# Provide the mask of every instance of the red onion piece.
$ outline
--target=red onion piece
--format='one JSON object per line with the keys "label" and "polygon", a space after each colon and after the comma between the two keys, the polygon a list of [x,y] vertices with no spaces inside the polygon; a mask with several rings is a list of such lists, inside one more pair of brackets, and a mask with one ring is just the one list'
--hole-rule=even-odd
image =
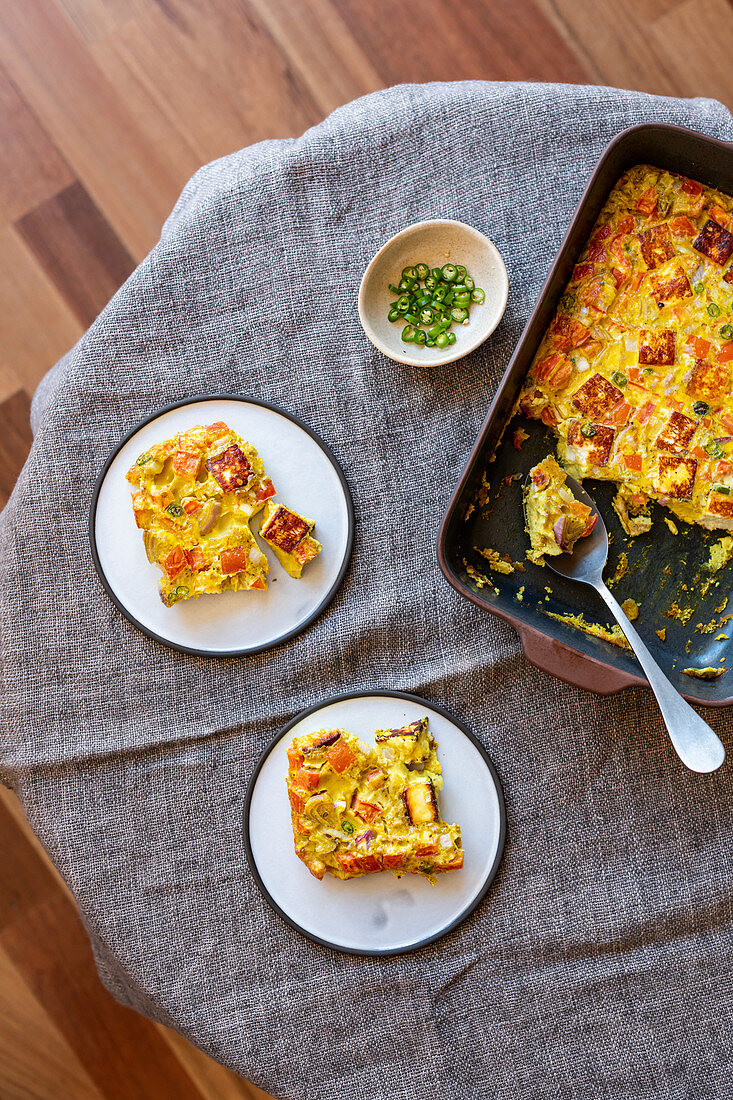
{"label": "red onion piece", "polygon": [[355,837],[355,843],[358,844],[364,842],[368,846],[373,838],[374,838],[375,834],[371,829],[368,829]]}

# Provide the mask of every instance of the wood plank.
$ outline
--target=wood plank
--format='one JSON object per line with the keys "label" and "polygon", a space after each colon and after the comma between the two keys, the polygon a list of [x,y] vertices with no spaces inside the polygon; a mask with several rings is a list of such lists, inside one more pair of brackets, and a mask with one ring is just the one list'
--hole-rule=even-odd
{"label": "wood plank", "polygon": [[665,95],[708,95],[717,98],[730,107],[733,102],[733,71],[730,65],[730,44],[733,39],[733,9],[723,0],[646,0],[642,5],[636,0],[617,0],[613,5],[615,16],[609,19],[609,0],[535,0],[547,19],[580,58],[595,83],[624,87]]}
{"label": "wood plank", "polygon": [[272,1100],[270,1095],[210,1059],[176,1032],[169,1029],[162,1025],[157,1025],[159,1031],[172,1048],[183,1065],[204,1096],[217,1100]]}
{"label": "wood plank", "polygon": [[11,493],[32,444],[32,435],[29,418],[30,410],[30,400],[26,391],[20,390],[0,404],[0,472],[0,508],[4,507]]}
{"label": "wood plank", "polygon": [[567,82],[587,82],[589,72],[533,0],[475,0],[470,4],[447,4],[439,0],[423,0],[417,9],[408,4],[392,4],[382,18],[375,18],[373,5],[364,5],[360,0],[341,0],[340,9],[359,39],[386,84],[440,80],[477,79],[561,80]]}
{"label": "wood plank", "polygon": [[45,865],[2,800],[0,804],[0,849],[4,854],[0,866],[0,946],[28,988],[39,1002],[105,1100],[206,1100],[152,1022],[117,1004],[98,981],[88,940],[71,900]]}
{"label": "wood plank", "polygon": [[0,159],[3,169],[0,173],[0,220],[12,221],[73,182],[73,174],[47,133],[10,80],[4,70],[0,67]]}
{"label": "wood plank", "polygon": [[0,1097],[4,1100],[35,1100],[39,1097],[72,1098],[76,1100],[103,1100],[103,1094],[98,1090],[70,1047],[30,990],[5,952],[0,948]]}
{"label": "wood plank", "polygon": [[131,22],[145,12],[154,4],[155,0],[57,0],[57,4],[65,13],[83,40],[88,43],[116,33],[126,24]]}
{"label": "wood plank", "polygon": [[158,5],[108,39],[95,42],[89,48],[99,67],[124,94],[126,102],[139,118],[147,102],[152,102],[171,131],[185,119],[186,138],[201,162],[209,161],[255,141],[295,135],[321,119],[323,112],[301,75],[283,55],[255,11],[233,7],[228,0],[169,0],[163,5]]}
{"label": "wood plank", "polygon": [[70,20],[51,0],[35,0],[31,3],[0,0],[0,61],[74,172],[133,257],[139,262],[157,240],[161,226],[185,182],[200,165],[200,158],[185,139],[185,117],[175,127],[162,115],[155,102],[138,87],[132,107],[128,101],[129,89],[118,89],[108,75],[101,70]]}
{"label": "wood plank", "polygon": [[17,230],[73,313],[85,327],[89,325],[120,286],[134,269],[135,264],[131,256],[80,183],[76,182],[22,217],[16,224]]}
{"label": "wood plank", "polygon": [[32,394],[41,377],[82,335],[84,326],[74,315],[13,228],[0,224],[0,364],[0,402],[22,387]]}

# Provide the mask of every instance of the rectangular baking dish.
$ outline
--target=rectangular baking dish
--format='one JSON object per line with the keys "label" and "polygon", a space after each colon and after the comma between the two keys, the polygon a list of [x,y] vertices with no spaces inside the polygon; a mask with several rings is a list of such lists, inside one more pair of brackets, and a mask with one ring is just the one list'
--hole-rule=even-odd
{"label": "rectangular baking dish", "polygon": [[[512,445],[513,428],[507,428],[521,385],[578,257],[608,195],[624,171],[636,164],[646,163],[678,173],[733,195],[733,146],[675,125],[643,124],[625,130],[612,140],[594,169],[533,312],[515,350],[443,520],[438,539],[438,562],[448,581],[465,597],[513,625],[519,631],[525,655],[532,663],[564,681],[601,694],[610,694],[632,685],[648,685],[632,653],[549,616],[553,614],[582,614],[587,621],[611,627],[607,609],[595,592],[524,560],[527,543],[521,502],[522,484],[528,469],[548,453],[555,453],[555,438],[548,427],[522,417],[516,421],[530,435],[519,452]],[[666,510],[654,504],[652,532],[632,541],[624,534],[610,503],[617,488],[612,483],[586,480],[586,487],[599,505],[612,539],[605,579],[621,574],[612,586],[617,599],[636,598],[642,613],[635,624],[671,681],[692,702],[722,707],[733,703],[733,672],[711,681],[696,680],[681,672],[684,667],[733,666],[733,647],[720,633],[733,633],[733,625],[710,628],[733,608],[719,609],[728,594],[727,568],[712,576],[700,571],[712,542],[726,532],[708,532],[675,520],[680,532],[676,537],[663,522]],[[491,548],[525,564],[525,572],[495,573],[475,548]],[[470,508],[485,478],[490,486],[484,507]],[[484,575],[490,583],[477,583],[476,573]],[[621,555],[626,553],[629,567],[624,570]],[[665,628],[664,642],[655,632]]]}

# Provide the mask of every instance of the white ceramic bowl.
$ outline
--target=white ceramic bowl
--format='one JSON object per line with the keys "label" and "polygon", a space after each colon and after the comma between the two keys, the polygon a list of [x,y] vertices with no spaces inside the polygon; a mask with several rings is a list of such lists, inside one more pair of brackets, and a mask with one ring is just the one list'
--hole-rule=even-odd
{"label": "white ceramic bowl", "polygon": [[[439,219],[413,224],[394,236],[381,247],[368,266],[361,281],[358,299],[359,316],[366,335],[376,348],[395,361],[421,367],[432,367],[452,362],[474,350],[495,330],[505,310],[508,296],[508,280],[506,268],[500,253],[490,240],[473,227],[458,221]],[[422,262],[431,268],[440,267],[449,262],[465,266],[477,286],[485,291],[485,303],[471,305],[468,325],[454,324],[451,329],[456,335],[456,343],[444,349],[432,348],[402,342],[403,321],[389,322],[388,313],[395,296],[389,289],[389,284],[398,285],[403,268]]]}

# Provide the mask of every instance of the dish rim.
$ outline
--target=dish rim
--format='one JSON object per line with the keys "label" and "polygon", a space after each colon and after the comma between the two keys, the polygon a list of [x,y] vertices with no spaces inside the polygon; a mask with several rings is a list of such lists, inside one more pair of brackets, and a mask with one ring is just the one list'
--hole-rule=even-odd
{"label": "dish rim", "polygon": [[[443,938],[462,924],[484,900],[498,872],[504,852],[507,833],[507,814],[502,784],[495,765],[481,742],[463,720],[457,718],[441,705],[414,694],[388,689],[364,689],[333,695],[301,711],[285,724],[269,742],[260,755],[248,783],[242,811],[242,831],[248,866],[262,896],[271,909],[294,930],[316,944],[346,954],[362,957],[387,957],[412,953]],[[253,794],[260,771],[272,751],[294,726],[308,716],[333,704],[353,699],[375,697],[394,698],[416,703],[438,713],[458,728],[473,744],[481,755],[494,783],[499,806],[499,834],[496,854],[481,889],[468,907],[439,931],[412,944],[394,949],[363,950],[345,947],[308,932],[288,915],[271,896],[260,876],[251,846],[249,831],[249,816]]]}
{"label": "dish rim", "polygon": [[[355,513],[351,492],[341,467],[332,450],[317,432],[296,415],[265,399],[232,394],[218,393],[198,395],[171,403],[150,414],[128,431],[110,453],[96,480],[90,503],[88,528],[91,556],[98,576],[108,596],[124,617],[145,635],[172,650],[190,655],[211,658],[223,658],[252,655],[271,649],[297,636],[311,626],[325,611],[333,601],[342,584],[349,566],[353,550],[355,527]],[[319,604],[304,621],[292,629],[265,643],[239,649],[215,651],[187,646],[169,640],[142,624],[125,606],[113,590],[104,572],[96,545],[95,525],[99,495],[108,471],[116,457],[129,440],[145,426],[168,412],[189,405],[209,401],[236,401],[242,404],[254,404],[286,417],[311,436],[326,455],[338,476],[347,506],[348,527],[346,547],[340,569],[333,583]]]}
{"label": "dish rim", "polygon": [[[643,122],[624,128],[610,139],[599,155],[570,217],[566,230],[554,255],[545,279],[510,356],[442,518],[437,539],[437,557],[441,571],[448,582],[457,592],[478,606],[510,624],[519,634],[523,652],[531,664],[564,682],[603,695],[613,694],[632,686],[650,688],[645,676],[615,666],[602,659],[575,648],[555,635],[523,621],[508,611],[491,604],[470,588],[456,575],[447,557],[448,532],[464,489],[484,449],[486,433],[498,414],[499,404],[515,370],[515,363],[521,354],[536,317],[542,310],[564,256],[564,252],[576,224],[581,218],[606,163],[620,144],[643,132],[661,131],[670,138],[692,139],[733,156],[733,143],[678,124],[661,122]],[[698,706],[725,707],[733,704],[733,695],[720,699],[704,698],[687,691],[680,691],[684,698]]]}
{"label": "dish rim", "polygon": [[[391,360],[406,365],[432,369],[457,361],[472,353],[492,335],[502,320],[508,302],[509,282],[506,264],[497,246],[480,230],[469,224],[458,219],[444,218],[431,218],[412,223],[388,238],[373,256],[365,269],[360,282],[357,300],[358,315],[363,330],[372,345],[381,353]],[[436,225],[459,227],[480,239],[483,245],[492,257],[502,277],[501,305],[495,323],[474,343],[460,351],[442,354],[432,362],[408,354],[391,353],[378,338],[371,325],[364,304],[366,295],[365,288],[373,268],[387,249],[400,239],[415,230]]]}

